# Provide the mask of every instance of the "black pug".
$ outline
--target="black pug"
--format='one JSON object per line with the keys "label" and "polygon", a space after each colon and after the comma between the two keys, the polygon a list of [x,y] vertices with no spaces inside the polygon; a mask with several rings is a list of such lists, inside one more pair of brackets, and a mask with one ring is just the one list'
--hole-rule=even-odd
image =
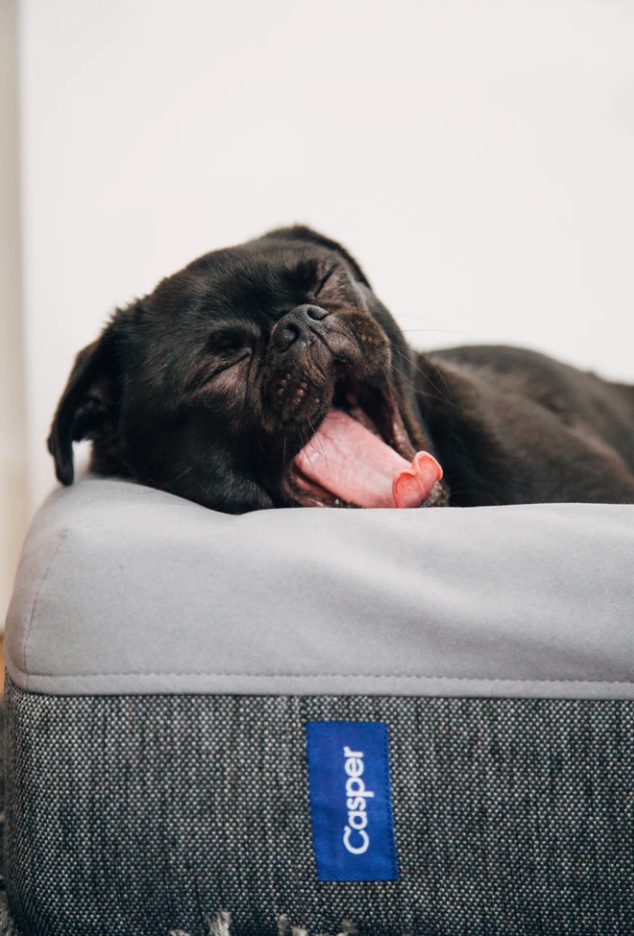
{"label": "black pug", "polygon": [[465,506],[576,501],[634,503],[634,387],[606,381],[531,351],[505,347],[459,347],[423,355],[410,349],[389,312],[376,297],[362,269],[342,246],[306,227],[276,230],[239,246],[211,252],[160,283],[153,293],[116,312],[99,338],[79,354],[56,412],[48,442],[61,483],[73,483],[73,441],[87,438],[93,441],[92,469],[99,474],[129,477],[215,509],[236,513],[264,508],[296,506]]}

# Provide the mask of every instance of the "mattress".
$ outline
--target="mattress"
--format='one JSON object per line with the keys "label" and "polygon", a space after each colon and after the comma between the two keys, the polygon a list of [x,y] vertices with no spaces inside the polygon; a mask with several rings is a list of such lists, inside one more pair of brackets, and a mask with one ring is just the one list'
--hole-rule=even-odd
{"label": "mattress", "polygon": [[543,933],[630,934],[634,917],[634,639],[634,506],[548,505],[430,510],[278,510],[231,517],[129,482],[88,478],[52,496],[38,514],[25,544],[7,624],[7,743],[6,876],[11,922],[20,936],[207,934],[230,918],[234,936],[272,936],[294,927],[311,934],[357,930],[375,936]]}

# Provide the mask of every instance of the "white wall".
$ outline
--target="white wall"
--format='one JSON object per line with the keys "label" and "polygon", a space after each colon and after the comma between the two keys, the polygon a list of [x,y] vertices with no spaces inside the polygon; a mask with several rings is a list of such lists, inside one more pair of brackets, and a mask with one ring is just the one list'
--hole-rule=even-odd
{"label": "white wall", "polygon": [[28,518],[27,497],[26,434],[22,359],[18,176],[18,105],[16,0],[1,0],[0,5],[0,125],[2,132],[0,157],[0,630],[4,619],[4,612],[10,595],[17,556]]}
{"label": "white wall", "polygon": [[624,0],[530,0],[526,2],[365,0],[23,0],[21,25],[25,283],[31,496],[35,504],[53,482],[43,439],[75,350],[92,338],[112,307],[152,288],[157,279],[205,251],[295,220],[305,221],[346,242],[364,264],[375,286],[419,346],[492,341],[523,343],[634,382],[634,276],[634,3]]}

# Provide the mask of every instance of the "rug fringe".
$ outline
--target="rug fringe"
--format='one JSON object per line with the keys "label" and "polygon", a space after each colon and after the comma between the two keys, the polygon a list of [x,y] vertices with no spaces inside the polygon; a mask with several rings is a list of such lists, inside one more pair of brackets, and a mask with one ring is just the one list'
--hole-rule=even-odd
{"label": "rug fringe", "polygon": [[[283,914],[277,918],[277,928],[278,936],[354,936],[358,931],[356,926],[352,921],[346,920],[342,921],[340,932],[336,934],[320,933],[311,934],[305,927],[291,924],[287,915]],[[229,912],[224,911],[212,917],[208,917],[207,921],[209,936],[232,936],[231,929],[231,916]],[[170,930],[168,936],[191,936],[179,928],[178,930]]]}

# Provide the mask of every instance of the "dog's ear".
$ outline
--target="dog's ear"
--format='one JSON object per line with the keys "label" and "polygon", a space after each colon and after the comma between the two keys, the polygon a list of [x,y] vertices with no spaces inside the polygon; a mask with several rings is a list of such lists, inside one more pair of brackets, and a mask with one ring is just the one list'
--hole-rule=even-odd
{"label": "dog's ear", "polygon": [[267,233],[264,238],[270,238],[295,241],[300,241],[317,245],[333,251],[343,257],[352,270],[356,279],[370,289],[370,284],[361,267],[343,245],[303,225],[296,225],[289,227],[276,229]]}
{"label": "dog's ear", "polygon": [[116,355],[116,326],[113,322],[104,330],[101,337],[81,350],[77,356],[55,414],[47,442],[49,451],[54,458],[57,479],[64,485],[70,485],[74,478],[73,442],[88,438],[95,440],[99,438],[107,427],[111,428],[118,404],[118,371]]}

